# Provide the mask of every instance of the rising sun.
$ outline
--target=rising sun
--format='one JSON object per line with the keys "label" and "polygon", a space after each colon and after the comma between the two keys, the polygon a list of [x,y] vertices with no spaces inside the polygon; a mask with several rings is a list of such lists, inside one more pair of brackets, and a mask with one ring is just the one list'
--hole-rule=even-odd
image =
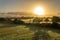
{"label": "rising sun", "polygon": [[44,15],[45,11],[44,11],[43,7],[36,7],[34,10],[34,14],[39,15]]}

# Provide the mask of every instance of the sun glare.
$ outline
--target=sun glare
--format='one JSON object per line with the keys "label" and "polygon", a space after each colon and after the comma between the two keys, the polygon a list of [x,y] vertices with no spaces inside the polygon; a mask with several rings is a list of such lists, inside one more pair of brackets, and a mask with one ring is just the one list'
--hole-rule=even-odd
{"label": "sun glare", "polygon": [[41,7],[36,7],[34,10],[34,14],[39,15],[44,15],[44,9]]}

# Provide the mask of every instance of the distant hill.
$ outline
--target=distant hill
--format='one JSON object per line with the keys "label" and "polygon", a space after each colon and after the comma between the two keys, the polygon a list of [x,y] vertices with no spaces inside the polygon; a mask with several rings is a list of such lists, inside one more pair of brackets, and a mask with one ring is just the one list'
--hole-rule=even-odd
{"label": "distant hill", "polygon": [[31,13],[19,12],[9,12],[7,13],[0,13],[0,17],[17,17],[26,16],[30,17],[28,16],[35,16],[35,14]]}

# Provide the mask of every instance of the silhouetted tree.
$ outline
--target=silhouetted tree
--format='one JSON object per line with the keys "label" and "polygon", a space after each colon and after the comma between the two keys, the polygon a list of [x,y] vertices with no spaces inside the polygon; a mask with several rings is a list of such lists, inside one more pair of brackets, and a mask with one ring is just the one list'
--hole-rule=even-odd
{"label": "silhouetted tree", "polygon": [[44,21],[47,23],[49,21],[48,17],[47,19],[46,17]]}
{"label": "silhouetted tree", "polygon": [[0,18],[0,22],[3,23],[7,20],[4,18]]}
{"label": "silhouetted tree", "polygon": [[60,28],[58,22],[60,21],[59,17],[53,16],[52,21],[52,27],[58,29]]}
{"label": "silhouetted tree", "polygon": [[52,21],[53,22],[60,22],[60,18],[56,16],[53,16]]}
{"label": "silhouetted tree", "polygon": [[21,20],[15,19],[13,22],[13,23],[18,24],[23,24],[25,23]]}
{"label": "silhouetted tree", "polygon": [[39,18],[35,18],[34,20],[33,18],[33,23],[39,23],[43,20]]}
{"label": "silhouetted tree", "polygon": [[0,21],[5,21],[5,19],[4,18],[0,18]]}

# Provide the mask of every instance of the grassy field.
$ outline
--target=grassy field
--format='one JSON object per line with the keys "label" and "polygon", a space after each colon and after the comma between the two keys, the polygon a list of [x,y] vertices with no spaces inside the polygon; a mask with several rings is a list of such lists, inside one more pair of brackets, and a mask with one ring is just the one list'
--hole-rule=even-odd
{"label": "grassy field", "polygon": [[48,28],[39,26],[31,25],[24,25],[12,24],[0,24],[0,40],[60,40],[60,30]]}

